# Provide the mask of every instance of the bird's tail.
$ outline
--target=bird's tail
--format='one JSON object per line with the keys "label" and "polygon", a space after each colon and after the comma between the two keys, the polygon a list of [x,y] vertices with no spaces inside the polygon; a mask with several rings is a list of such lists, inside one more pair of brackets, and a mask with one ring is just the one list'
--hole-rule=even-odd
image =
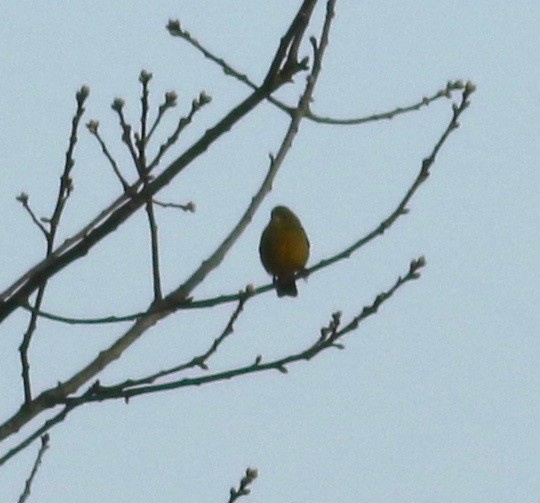
{"label": "bird's tail", "polygon": [[293,276],[289,276],[285,277],[281,276],[274,279],[274,282],[276,286],[276,290],[278,297],[288,296],[295,297],[298,295],[295,278],[293,274]]}

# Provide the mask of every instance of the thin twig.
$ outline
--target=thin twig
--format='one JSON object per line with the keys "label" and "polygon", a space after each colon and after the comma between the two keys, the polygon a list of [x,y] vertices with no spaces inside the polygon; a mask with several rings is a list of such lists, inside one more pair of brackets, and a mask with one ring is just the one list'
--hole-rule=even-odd
{"label": "thin twig", "polygon": [[29,195],[23,191],[19,196],[16,197],[16,200],[19,201],[30,216],[33,222],[43,234],[46,240],[47,238],[48,240],[49,232],[37,217],[31,208],[29,204]]}
{"label": "thin twig", "polygon": [[430,96],[425,96],[419,101],[408,106],[402,107],[398,107],[392,110],[367,116],[355,118],[342,119],[317,115],[309,111],[307,118],[317,123],[329,125],[357,125],[382,120],[388,120],[392,119],[396,116],[410,112],[419,110],[423,107],[426,107],[433,102],[442,98],[450,98],[453,91],[464,89],[465,85],[460,79],[456,81],[449,81],[444,89],[439,90]]}
{"label": "thin twig", "polygon": [[232,487],[230,490],[228,503],[233,503],[242,496],[249,495],[251,491],[249,487],[254,480],[258,477],[258,469],[247,468],[245,474],[241,480],[238,489]]}
{"label": "thin twig", "polygon": [[45,452],[49,447],[49,434],[45,434],[41,436],[42,443],[39,450],[34,464],[29,477],[28,478],[25,483],[25,487],[18,501],[20,503],[24,503],[30,495],[31,491],[31,486],[37,472],[42,461],[43,456]]}
{"label": "thin twig", "polygon": [[145,151],[147,143],[147,125],[149,109],[149,91],[148,84],[152,78],[152,74],[144,70],[142,70],[140,74],[139,79],[142,85],[141,102],[141,117],[140,121],[141,125],[140,136],[136,144],[137,144],[139,154],[138,159],[138,164],[142,172],[146,171],[146,156]]}
{"label": "thin twig", "polygon": [[[74,149],[78,139],[77,135],[80,122],[85,111],[84,104],[89,94],[89,88],[83,85],[76,95],[77,108],[72,121],[70,136],[67,150],[65,156],[65,162],[63,172],[60,178],[60,185],[54,210],[52,215],[48,220],[50,226],[49,230],[45,232],[46,242],[46,250],[45,255],[46,259],[52,255],[56,236],[65,205],[73,189],[73,183],[70,175],[75,162],[74,159]],[[33,335],[37,326],[38,315],[33,311],[19,347],[21,366],[21,375],[23,383],[24,400],[27,404],[31,402],[32,396],[30,374],[30,364],[28,356],[28,352]],[[48,279],[44,279],[39,285],[38,291],[33,306],[38,312],[40,309],[43,299]]]}
{"label": "thin twig", "polygon": [[[262,86],[255,91],[210,128],[192,145],[151,182],[146,191],[130,196],[124,194],[119,197],[82,229],[57,248],[52,256],[33,267],[19,278],[0,294],[0,322],[17,309],[40,284],[86,254],[100,241],[114,231],[145,204],[149,195],[154,195],[167,185],[182,171],[209,148],[215,141],[227,132],[244,117],[257,107],[266,97],[291,79],[292,74],[283,75],[280,66],[287,54],[287,48],[298,29],[305,23],[310,22],[310,15],[317,0],[305,0],[280,43]],[[123,100],[115,100],[114,106],[123,106]],[[140,179],[132,185],[134,189],[141,183]]]}
{"label": "thin twig", "polygon": [[195,114],[206,105],[211,102],[211,97],[204,92],[201,92],[198,97],[192,101],[191,109],[187,116],[180,119],[175,130],[169,138],[161,145],[157,154],[153,161],[151,161],[148,167],[148,171],[151,171],[158,166],[163,156],[168,150],[172,146],[176,143],[181,133],[192,121]]}
{"label": "thin twig", "polygon": [[[271,189],[273,181],[286,157],[298,132],[300,124],[309,105],[322,68],[322,62],[325,51],[328,45],[328,39],[334,12],[335,0],[330,0],[322,30],[319,47],[316,51],[312,70],[306,79],[306,84],[303,92],[299,100],[298,105],[291,117],[289,127],[282,141],[276,157],[270,155],[270,168],[258,191],[237,223],[225,239],[216,249],[184,283],[164,299],[164,305],[175,305],[180,301],[187,299],[190,292],[204,280],[212,270],[218,267],[227,253],[247,227],[259,206]],[[285,65],[291,66],[289,58],[287,58]],[[293,51],[295,47],[294,38],[291,42]],[[303,27],[300,33],[304,33],[306,23]],[[287,72],[294,72],[292,68]]]}
{"label": "thin twig", "polygon": [[327,267],[332,264],[345,258],[349,258],[351,254],[377,237],[383,234],[388,228],[392,226],[397,219],[408,213],[407,205],[420,186],[426,181],[429,176],[431,167],[435,161],[438,153],[449,136],[459,125],[458,120],[460,116],[470,105],[469,97],[474,92],[475,88],[473,84],[468,82],[462,94],[461,104],[457,105],[453,104],[453,112],[451,120],[428,157],[423,160],[418,174],[413,183],[403,198],[393,212],[374,229],[369,233],[343,251],[329,258],[322,260],[317,264],[307,269],[302,276],[306,276],[320,269]]}
{"label": "thin twig", "polygon": [[[101,401],[113,399],[128,399],[137,396],[180,388],[196,386],[231,379],[244,375],[273,370],[277,370],[282,373],[288,373],[287,365],[300,361],[308,361],[326,349],[333,347],[341,348],[337,341],[350,332],[356,330],[361,322],[378,311],[381,305],[394,295],[401,286],[420,277],[420,269],[425,266],[425,259],[421,257],[410,262],[408,271],[404,277],[399,277],[392,287],[378,295],[370,305],[366,306],[342,330],[329,331],[330,336],[320,337],[310,346],[303,351],[262,364],[262,358],[259,354],[252,364],[237,368],[212,374],[206,374],[195,377],[188,377],[178,380],[161,384],[135,387],[137,388],[122,389],[119,385],[103,386],[97,382],[87,391],[79,397],[72,397],[66,398],[64,403],[68,405],[78,405],[81,401],[88,402]],[[334,313],[333,322],[339,324],[341,314]]]}
{"label": "thin twig", "polygon": [[173,208],[180,209],[184,211],[194,213],[196,208],[196,207],[195,203],[191,202],[191,201],[184,205],[184,204],[175,203],[169,202],[164,202],[157,200],[154,197],[153,202],[153,203],[158,206],[165,208]]}
{"label": "thin twig", "polygon": [[[396,108],[389,111],[362,117],[343,119],[318,115],[314,113],[309,108],[306,112],[306,119],[319,123],[329,125],[357,125],[369,122],[391,119],[399,115],[418,110],[441,98],[450,98],[453,91],[464,89],[464,83],[460,80],[448,82],[444,89],[439,90],[430,96],[423,97],[421,100],[411,105]],[[245,74],[235,69],[223,59],[213,53],[205,47],[178,23],[173,24],[169,23],[167,27],[171,35],[177,37],[181,38],[202,53],[204,57],[221,67],[225,75],[232,77],[244,84],[252,89],[257,89],[257,84]],[[267,100],[278,108],[290,115],[295,109],[270,95]]]}
{"label": "thin twig", "polygon": [[[152,181],[145,189],[131,197],[121,196],[95,220],[86,234],[79,233],[74,237],[65,241],[57,250],[58,254],[52,259],[43,261],[21,277],[0,296],[0,322],[12,312],[44,281],[86,253],[97,243],[124,222],[152,196],[168,184],[190,163],[209,148],[211,144],[228,131],[240,120],[264,100],[266,96],[291,80],[295,70],[290,68],[285,69],[281,66],[286,59],[291,42],[310,20],[316,0],[304,0],[289,28],[283,37],[268,70],[267,75],[261,87],[245,99],[212,127],[206,130],[200,138]],[[147,330],[170,312],[154,312],[155,306],[150,306],[151,315],[139,319],[113,344],[107,349],[99,353],[94,360],[59,386],[44,391],[29,404],[24,405],[10,418],[0,425],[0,441],[18,431],[33,418],[42,412],[62,402],[117,358]]]}
{"label": "thin twig", "polygon": [[[253,90],[255,90],[259,87],[246,75],[236,70],[223,59],[217,56],[206,48],[187,31],[182,28],[180,23],[176,20],[170,20],[167,26],[167,29],[172,36],[179,37],[185,40],[203,54],[208,59],[220,66],[225,74],[233,77],[245,84]],[[292,111],[292,106],[291,108],[281,104],[288,112]]]}
{"label": "thin twig", "polygon": [[[468,82],[463,92],[460,105],[453,108],[453,113],[450,122],[427,158],[423,160],[419,173],[402,199],[388,217],[384,220],[373,230],[359,239],[350,246],[334,255],[322,260],[306,270],[302,277],[312,274],[331,265],[336,262],[350,257],[353,253],[384,233],[389,228],[402,216],[408,213],[407,205],[420,186],[426,181],[429,174],[429,170],[442,146],[449,136],[456,128],[460,115],[470,106],[469,97],[475,90],[474,84]],[[131,321],[148,315],[147,310],[123,316],[111,316],[96,318],[82,318],[66,317],[56,314],[38,310],[39,315],[51,320],[71,324],[95,324]],[[196,309],[212,307],[219,304],[238,301],[240,297],[236,294],[231,294],[179,303],[175,308],[180,309]],[[253,295],[259,295],[273,289],[273,285],[270,283],[254,289]],[[23,305],[25,309],[32,311],[31,306]]]}
{"label": "thin twig", "polygon": [[146,205],[146,211],[149,225],[151,241],[152,275],[153,279],[154,301],[159,301],[162,299],[161,276],[160,272],[159,255],[158,228],[153,207],[153,203],[150,199]]}
{"label": "thin twig", "polygon": [[146,144],[148,144],[153,134],[160,123],[166,111],[176,106],[177,104],[177,96],[176,92],[172,91],[170,92],[166,92],[164,97],[164,101],[158,108],[158,114],[146,138]]}
{"label": "thin twig", "polygon": [[[118,384],[113,387],[122,390],[124,389],[153,383],[158,379],[193,368],[198,367],[203,370],[208,370],[207,361],[218,349],[225,339],[233,333],[234,329],[234,324],[243,310],[245,303],[248,299],[250,294],[250,290],[240,292],[241,297],[236,308],[229,319],[227,324],[222,332],[213,342],[207,351],[199,355],[194,357],[189,361],[171,368],[163,370],[140,379],[130,379]],[[105,388],[100,386],[100,390]]]}
{"label": "thin twig", "polygon": [[64,398],[65,407],[61,412],[46,422],[39,429],[22,441],[0,458],[0,466],[22,450],[34,440],[60,422],[74,409],[87,403],[116,399],[128,400],[132,397],[181,388],[197,386],[226,380],[246,375],[272,370],[276,370],[284,374],[288,373],[287,365],[301,361],[309,361],[320,353],[330,348],[342,349],[343,346],[339,340],[349,333],[357,329],[364,320],[377,312],[381,305],[391,298],[403,285],[420,277],[420,269],[425,266],[425,260],[421,257],[410,262],[408,273],[404,277],[399,277],[392,287],[378,295],[370,305],[366,306],[342,329],[338,330],[341,320],[341,313],[333,313],[331,323],[321,330],[321,336],[317,338],[313,344],[303,351],[266,363],[262,363],[262,356],[258,355],[252,364],[234,369],[217,373],[182,379],[164,384],[149,386],[143,386],[126,390],[119,389],[119,385],[104,387],[97,381],[84,393],[78,397]]}
{"label": "thin twig", "polygon": [[130,154],[135,167],[138,173],[140,178],[142,179],[142,173],[138,158],[132,139],[132,127],[126,121],[124,116],[123,109],[125,102],[122,98],[116,98],[112,103],[111,107],[117,114],[119,119],[119,123],[122,130],[122,134],[121,139],[126,145]]}
{"label": "thin twig", "polygon": [[[140,178],[143,180],[143,190],[147,189],[149,181],[149,177],[146,162],[147,128],[147,124],[149,109],[149,89],[148,84],[152,78],[152,74],[144,70],[140,72],[139,80],[142,86],[141,101],[141,117],[140,121],[141,125],[140,135],[135,136],[138,153],[138,166]],[[155,216],[152,196],[150,195],[147,199],[145,206],[149,225],[151,246],[152,275],[154,296],[154,302],[159,302],[162,298],[161,278],[159,260],[159,251],[158,228]]]}
{"label": "thin twig", "polygon": [[4,456],[0,457],[0,467],[14,456],[20,452],[38,438],[43,435],[53,427],[63,421],[71,411],[75,409],[78,405],[66,405],[58,414],[45,421],[44,424],[25,439],[9,450]]}
{"label": "thin twig", "polygon": [[88,122],[86,126],[89,131],[97,140],[101,148],[103,153],[108,160],[117,178],[121,184],[125,193],[127,193],[130,191],[130,187],[128,183],[121,173],[117,164],[115,160],[112,156],[105,143],[101,137],[98,130],[99,126],[99,121],[91,120],[93,121]]}

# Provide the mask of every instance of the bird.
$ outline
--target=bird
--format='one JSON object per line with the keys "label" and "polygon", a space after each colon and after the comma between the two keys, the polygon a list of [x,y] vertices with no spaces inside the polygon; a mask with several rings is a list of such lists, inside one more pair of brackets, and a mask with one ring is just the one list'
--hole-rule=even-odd
{"label": "bird", "polygon": [[278,297],[288,296],[296,297],[298,293],[295,280],[296,273],[304,271],[309,255],[310,243],[306,233],[298,217],[287,206],[276,206],[271,212],[270,221],[262,233],[259,248],[260,259],[266,271],[272,275]]}

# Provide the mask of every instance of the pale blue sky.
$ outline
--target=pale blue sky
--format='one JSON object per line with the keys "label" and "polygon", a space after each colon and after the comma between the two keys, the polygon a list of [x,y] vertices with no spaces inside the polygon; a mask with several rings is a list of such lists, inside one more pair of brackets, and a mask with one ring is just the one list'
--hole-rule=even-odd
{"label": "pale blue sky", "polygon": [[[32,502],[224,502],[248,465],[261,472],[246,503],[363,502],[536,502],[540,500],[539,295],[539,48],[540,10],[536,1],[418,1],[414,2],[338,0],[337,15],[313,109],[318,113],[340,117],[361,116],[412,103],[458,78],[473,80],[479,86],[461,126],[444,147],[430,177],[409,206],[412,211],[386,234],[347,260],[300,283],[298,299],[277,299],[272,292],[249,301],[232,337],[210,363],[211,371],[247,364],[258,354],[269,360],[309,346],[337,308],[348,321],[407,270],[410,259],[425,254],[428,263],[421,280],[408,285],[345,341],[346,351],[331,351],[291,367],[287,376],[271,373],[131,401],[84,406],[51,432],[51,444],[34,484]],[[48,214],[55,198],[77,89],[84,83],[92,88],[84,121],[96,119],[126,174],[132,169],[109,104],[116,95],[125,98],[130,122],[139,117],[139,71],[144,68],[154,73],[151,94],[156,105],[166,90],[177,90],[180,114],[201,89],[214,97],[167,159],[171,160],[249,92],[164,28],[169,18],[178,18],[191,33],[240,70],[259,80],[299,2],[208,1],[22,2],[2,3],[0,117],[2,123],[0,290],[42,257],[43,241],[14,198],[25,190],[38,215]],[[267,200],[226,260],[193,294],[198,297],[234,292],[250,283],[260,285],[268,280],[257,255],[258,239],[274,204],[288,204],[301,218],[312,242],[312,263],[333,254],[373,228],[397,205],[450,118],[450,101],[440,101],[424,110],[384,122],[341,128],[304,124]],[[162,199],[197,203],[196,214],[159,211],[165,291],[175,287],[210,254],[249,203],[267,169],[267,154],[277,150],[287,123],[284,115],[266,103],[184,172],[164,193]],[[91,253],[51,281],[44,308],[74,317],[123,314],[144,308],[151,298],[147,228],[142,212]],[[226,324],[233,304],[202,313],[185,312],[161,323],[100,376],[104,384],[142,375],[179,363],[205,350]],[[31,350],[33,382],[37,392],[66,378],[119,336],[128,325],[73,328],[42,320]],[[119,187],[93,138],[82,128],[76,153],[75,192],[67,207],[60,240],[72,234],[118,194]],[[0,327],[2,421],[16,410],[22,395],[17,349],[27,316],[18,312]],[[0,501],[16,501],[35,458],[37,443],[0,469]],[[296,85],[279,93],[287,101],[295,100],[304,81],[298,77]],[[317,34],[323,12],[322,5],[308,34]],[[172,113],[157,137],[163,139],[174,122]]]}

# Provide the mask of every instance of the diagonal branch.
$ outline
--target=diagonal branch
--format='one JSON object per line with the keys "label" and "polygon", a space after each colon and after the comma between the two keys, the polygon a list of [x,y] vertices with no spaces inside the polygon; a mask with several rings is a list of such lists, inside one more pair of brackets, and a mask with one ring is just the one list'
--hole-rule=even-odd
{"label": "diagonal branch", "polygon": [[[139,379],[129,379],[111,387],[119,390],[153,383],[157,380],[170,375],[175,374],[193,368],[198,367],[204,370],[208,370],[207,360],[217,351],[226,338],[232,334],[234,330],[234,324],[241,313],[246,302],[250,294],[249,290],[240,292],[241,297],[236,308],[232,314],[225,328],[222,332],[213,342],[207,351],[193,358],[188,362],[176,366],[150,375]],[[105,388],[100,385],[100,389],[110,389]]]}
{"label": "diagonal branch", "polygon": [[349,333],[357,329],[364,320],[378,312],[379,308],[397,292],[403,285],[420,277],[420,269],[425,266],[425,260],[421,257],[410,263],[408,272],[403,277],[399,277],[392,287],[378,295],[370,305],[366,306],[342,329],[338,330],[341,319],[341,313],[334,313],[329,326],[321,329],[321,336],[310,346],[303,351],[263,364],[260,354],[252,364],[226,371],[196,377],[184,378],[180,380],[158,385],[143,386],[126,390],[119,389],[118,386],[102,387],[98,380],[84,393],[78,397],[63,398],[65,406],[58,414],[47,421],[38,429],[0,458],[0,466],[26,447],[34,440],[62,421],[74,409],[88,403],[116,399],[128,400],[133,397],[181,388],[198,386],[271,370],[276,370],[282,373],[288,373],[287,366],[300,361],[309,361],[322,352],[330,348],[344,348],[339,340]]}
{"label": "diagonal branch", "polygon": [[30,475],[25,483],[25,487],[18,501],[19,503],[23,503],[27,500],[30,495],[31,491],[31,486],[37,472],[41,464],[43,456],[45,452],[49,447],[49,434],[44,434],[41,438],[42,442],[32,469]]}
{"label": "diagonal branch", "polygon": [[163,117],[167,110],[174,108],[177,104],[177,99],[178,97],[175,91],[165,92],[164,101],[158,108],[158,114],[146,138],[146,143],[148,144],[153,134],[159,125]]}
{"label": "diagonal branch", "polygon": [[[292,41],[307,25],[316,0],[305,0],[280,44],[262,87],[253,93],[214,126],[206,131],[202,137],[141,191],[133,196],[124,204],[122,198],[117,200],[118,208],[111,214],[104,216],[105,220],[90,231],[79,242],[63,244],[68,249],[49,262],[45,261],[34,269],[34,273],[15,288],[11,287],[9,296],[3,295],[0,302],[0,322],[21,304],[36,286],[67,265],[86,253],[90,248],[115,229],[128,218],[152,196],[166,185],[194,159],[204,152],[212,143],[264,100],[267,95],[292,78],[293,72],[300,70],[300,66],[296,69],[283,69],[282,64],[287,60],[288,48]],[[116,359],[148,329],[172,311],[153,311],[151,306],[148,316],[139,319],[112,346],[98,354],[96,358],[64,383],[43,392],[30,403],[24,404],[13,416],[0,426],[0,441],[16,432],[29,421],[45,410],[59,404]],[[205,269],[197,284],[207,275],[210,269]],[[227,246],[231,247],[235,238],[228,241]],[[287,138],[292,140],[288,133]]]}
{"label": "diagonal branch", "polygon": [[103,153],[111,165],[111,166],[125,193],[128,193],[130,189],[130,186],[121,173],[117,163],[113,157],[105,143],[101,137],[99,133],[99,121],[95,120],[92,120],[86,124],[88,130],[97,140],[100,146]]}
{"label": "diagonal branch", "polygon": [[357,329],[360,324],[367,318],[377,313],[381,305],[393,296],[396,291],[403,285],[420,277],[420,269],[425,266],[425,259],[421,257],[410,262],[408,271],[403,277],[399,277],[392,287],[378,295],[372,303],[367,306],[342,329],[338,330],[341,314],[335,313],[329,326],[322,330],[322,335],[304,351],[262,364],[262,357],[258,356],[253,364],[213,374],[186,378],[163,384],[143,386],[121,390],[115,386],[103,387],[97,383],[91,388],[91,393],[87,392],[79,397],[67,398],[64,402],[68,405],[113,399],[128,399],[137,396],[186,387],[198,386],[215,382],[222,381],[245,375],[272,370],[277,370],[282,373],[288,373],[287,365],[300,361],[308,361],[323,351],[332,347],[342,348],[337,342],[345,335]]}
{"label": "diagonal branch", "polygon": [[204,261],[201,265],[183,284],[164,299],[165,306],[176,306],[187,299],[189,294],[206,278],[211,271],[218,267],[227,253],[249,224],[255,212],[271,189],[273,181],[292,145],[294,139],[298,132],[300,123],[304,117],[312,98],[322,67],[322,62],[329,40],[329,34],[334,13],[335,0],[328,1],[327,14],[323,25],[319,47],[314,50],[314,59],[313,68],[306,80],[305,89],[301,96],[297,107],[293,112],[288,130],[275,157],[270,156],[270,169],[259,190],[234,228],[208,259]]}
{"label": "diagonal branch", "polygon": [[[292,78],[291,73],[282,73],[281,66],[287,55],[287,49],[299,30],[309,22],[313,7],[317,0],[304,0],[288,31],[282,39],[262,86],[255,91],[206,132],[197,141],[172,163],[144,189],[129,198],[125,193],[115,201],[82,230],[67,240],[56,250],[52,256],[38,264],[18,279],[0,295],[0,322],[26,301],[27,297],[49,278],[76,260],[84,256],[99,242],[127,220],[152,196],[172,181],[182,170],[203,153],[220,137],[227,132],[239,121],[261,103],[265,98]],[[132,188],[135,189],[141,183],[137,181]]]}
{"label": "diagonal branch", "polygon": [[[428,178],[430,168],[435,161],[438,153],[449,136],[457,127],[459,117],[468,108],[470,95],[475,91],[475,85],[468,81],[463,92],[460,106],[454,107],[451,120],[429,155],[423,160],[420,171],[402,199],[389,216],[374,229],[341,252],[322,260],[317,264],[307,269],[302,276],[310,275],[331,265],[336,262],[350,257],[353,253],[384,233],[388,229],[402,216],[408,213],[407,205],[419,188]],[[111,316],[96,318],[70,318],[47,312],[39,311],[39,315],[51,320],[71,324],[95,324],[131,321],[146,316],[147,312],[143,311],[123,316]],[[186,301],[178,305],[177,309],[198,309],[212,307],[216,305],[239,300],[239,295],[235,293],[204,299]],[[254,289],[252,295],[258,295],[273,290],[274,286],[270,283]],[[28,310],[33,311],[27,304],[22,306]]]}
{"label": "diagonal branch", "polygon": [[[362,117],[343,119],[338,118],[321,116],[314,113],[309,109],[306,114],[306,119],[311,120],[317,123],[331,125],[357,125],[380,120],[391,119],[395,116],[418,110],[443,97],[450,98],[453,91],[464,89],[464,83],[459,80],[455,81],[449,81],[446,86],[430,96],[423,97],[420,101],[410,105],[402,107],[398,107],[389,111]],[[240,72],[230,65],[222,58],[216,55],[203,45],[179,24],[173,26],[169,24],[168,29],[171,35],[183,39],[200,52],[208,59],[219,66],[223,70],[224,74],[234,78],[252,89],[257,89],[257,84],[244,73]],[[275,106],[290,115],[293,112],[294,108],[272,96],[270,96],[266,99]]]}
{"label": "diagonal branch", "polygon": [[31,208],[29,204],[29,196],[26,192],[21,192],[15,199],[20,202],[30,217],[33,222],[43,234],[46,240],[47,240],[49,236],[49,232],[38,218],[34,212]]}
{"label": "diagonal branch", "polygon": [[193,100],[190,111],[187,116],[181,118],[175,130],[165,143],[161,145],[157,154],[153,160],[150,163],[148,167],[148,171],[151,171],[158,166],[163,156],[169,149],[172,146],[176,143],[181,133],[192,121],[195,114],[206,105],[211,102],[211,97],[204,92],[200,92],[198,98]]}
{"label": "diagonal branch", "polygon": [[244,496],[249,495],[251,491],[249,487],[258,476],[258,469],[247,468],[244,476],[241,480],[238,489],[234,488],[234,487],[230,489],[229,494],[229,498],[228,503],[232,503],[239,499],[240,497]]}
{"label": "diagonal branch", "polygon": [[[68,147],[65,156],[65,162],[63,172],[60,178],[60,184],[53,214],[48,220],[50,226],[48,231],[44,231],[46,240],[46,250],[45,255],[47,259],[52,255],[56,236],[65,205],[73,189],[73,183],[71,177],[71,172],[74,165],[74,151],[78,138],[78,130],[80,122],[85,111],[84,104],[89,95],[89,90],[88,86],[83,86],[76,94],[77,108],[72,120],[71,130]],[[19,349],[21,364],[21,375],[23,383],[24,403],[30,403],[32,399],[32,394],[30,376],[30,365],[28,354],[31,341],[37,325],[38,317],[36,312],[32,312],[25,332],[22,339]],[[40,285],[33,305],[34,309],[39,310],[43,300],[47,283],[45,279]],[[27,207],[28,197],[26,197],[26,208]],[[24,198],[20,201],[25,205]]]}
{"label": "diagonal branch", "polygon": [[394,211],[373,230],[343,251],[308,268],[305,275],[308,275],[320,269],[327,267],[332,264],[345,258],[349,258],[351,254],[377,237],[383,234],[387,229],[393,225],[398,218],[408,213],[407,205],[420,186],[426,181],[429,176],[431,167],[435,161],[440,150],[452,132],[459,127],[459,117],[470,105],[469,97],[476,90],[472,83],[468,82],[462,94],[462,98],[459,105],[453,105],[453,112],[451,120],[433,149],[429,156],[422,161],[421,168],[413,183]]}

